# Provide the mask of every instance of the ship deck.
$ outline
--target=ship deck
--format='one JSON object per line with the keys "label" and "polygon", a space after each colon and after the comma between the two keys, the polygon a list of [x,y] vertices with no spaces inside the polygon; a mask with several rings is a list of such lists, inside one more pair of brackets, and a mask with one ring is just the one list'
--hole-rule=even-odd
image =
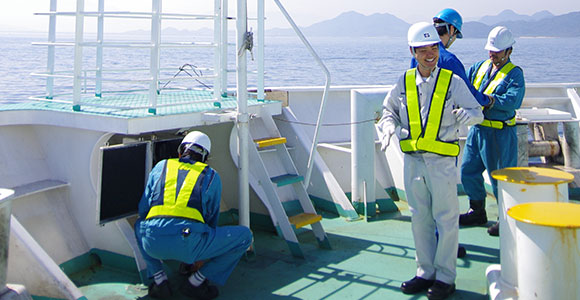
{"label": "ship deck", "polygon": [[[242,259],[225,285],[219,288],[220,292],[218,299],[425,299],[425,293],[406,295],[399,291],[400,284],[414,276],[416,265],[414,260],[415,250],[411,230],[410,214],[405,201],[398,201],[399,213],[382,213],[372,220],[347,222],[344,218],[325,212],[322,222],[332,246],[331,250],[318,249],[313,233],[305,229],[298,234],[306,259],[292,258],[284,240],[271,231],[254,230],[255,242],[255,256]],[[457,260],[457,291],[448,299],[487,299],[487,282],[485,272],[489,265],[499,263],[499,238],[489,236],[483,227],[460,228],[460,244],[466,248],[467,255]],[[138,272],[122,271],[119,267],[132,261],[100,257],[87,266],[69,275],[88,299],[147,299],[147,287],[140,283]],[[187,279],[178,273],[178,262],[166,262],[175,299],[188,299],[178,293],[178,286]],[[497,218],[497,202],[488,196],[487,208],[490,226]],[[466,211],[469,205],[465,196],[460,196],[461,212]]]}

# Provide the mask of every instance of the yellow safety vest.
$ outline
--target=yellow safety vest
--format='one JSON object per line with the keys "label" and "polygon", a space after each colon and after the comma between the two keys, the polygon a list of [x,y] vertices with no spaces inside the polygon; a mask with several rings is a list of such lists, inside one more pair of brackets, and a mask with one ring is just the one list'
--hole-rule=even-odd
{"label": "yellow safety vest", "polygon": [[[508,62],[495,74],[494,79],[490,78],[491,81],[488,86],[483,93],[490,96],[493,92],[502,81],[509,72],[516,67],[512,62]],[[474,87],[479,90],[484,77],[488,70],[491,63],[490,58],[481,64],[474,79],[473,84]]]}
{"label": "yellow safety vest", "polygon": [[[194,164],[179,162],[179,159],[168,159],[165,166],[165,176],[163,192],[163,201],[153,204],[146,218],[147,219],[160,216],[179,217],[196,220],[205,223],[204,219],[201,213],[201,199],[192,194],[197,186],[198,190],[201,183],[197,182],[200,175],[206,171],[207,165],[198,161]],[[178,176],[179,170],[185,170],[187,173],[179,191],[177,191]]]}
{"label": "yellow safety vest", "polygon": [[423,131],[418,94],[416,83],[416,67],[407,71],[405,77],[405,83],[407,110],[409,125],[409,137],[400,141],[401,150],[406,153],[416,152],[421,150],[447,156],[458,156],[460,148],[457,142],[443,142],[438,140],[438,134],[440,127],[446,97],[453,73],[449,70],[444,69],[440,69],[432,97],[425,129]]}
{"label": "yellow safety vest", "polygon": [[[510,71],[516,67],[512,62],[508,62],[496,73],[494,77],[489,79],[491,81],[483,93],[487,95],[491,95],[507,75]],[[507,126],[516,126],[516,120],[515,115],[514,117],[505,121],[492,120],[486,119],[478,125],[499,129],[503,129],[504,125]],[[490,58],[480,65],[473,81],[473,85],[478,91],[480,87],[484,77],[490,66],[491,62]]]}

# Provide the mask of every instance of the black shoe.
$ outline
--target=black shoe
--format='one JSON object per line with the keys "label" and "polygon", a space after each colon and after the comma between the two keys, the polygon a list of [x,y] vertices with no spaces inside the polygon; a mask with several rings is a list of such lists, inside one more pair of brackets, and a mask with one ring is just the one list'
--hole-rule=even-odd
{"label": "black shoe", "polygon": [[462,258],[466,256],[466,251],[465,247],[461,246],[459,246],[458,249],[457,257],[460,258]]}
{"label": "black shoe", "polygon": [[455,292],[455,284],[447,284],[438,280],[428,289],[427,294],[428,299],[433,300],[438,300],[445,299],[449,296]]}
{"label": "black shoe", "polygon": [[491,226],[487,229],[488,234],[492,236],[499,236],[499,222],[497,222]]}
{"label": "black shoe", "polygon": [[470,226],[483,225],[487,223],[487,218],[485,209],[478,210],[468,209],[470,210],[466,213],[459,216],[459,225],[466,226]]}
{"label": "black shoe", "polygon": [[194,286],[186,280],[186,282],[182,285],[180,289],[181,293],[189,297],[200,300],[209,300],[218,297],[219,293],[217,287],[209,284],[207,279],[200,286],[196,287]]}
{"label": "black shoe", "polygon": [[149,285],[148,292],[148,296],[153,298],[162,299],[166,299],[171,298],[173,294],[172,293],[168,280],[164,280],[160,285],[155,284],[155,282],[154,282]]}
{"label": "black shoe", "polygon": [[408,294],[415,294],[422,291],[427,290],[435,281],[433,280],[429,280],[416,276],[415,277],[408,281],[403,282],[400,288],[403,293]]}

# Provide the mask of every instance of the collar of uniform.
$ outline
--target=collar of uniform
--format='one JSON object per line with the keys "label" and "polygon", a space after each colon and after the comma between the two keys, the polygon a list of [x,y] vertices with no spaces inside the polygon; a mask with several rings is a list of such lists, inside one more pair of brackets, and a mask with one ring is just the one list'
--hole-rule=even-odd
{"label": "collar of uniform", "polygon": [[493,63],[489,66],[488,75],[489,76],[496,75],[494,74],[506,65],[511,62],[511,58],[508,58],[504,65],[503,64],[500,68],[494,69]]}
{"label": "collar of uniform", "polygon": [[198,161],[192,159],[188,156],[184,157],[182,157],[178,160],[181,162],[186,163],[194,164]]}
{"label": "collar of uniform", "polygon": [[417,67],[416,74],[416,85],[420,85],[420,84],[425,82],[430,81],[431,78],[436,78],[436,76],[438,73],[440,68],[437,66],[436,66],[427,78],[424,80],[422,76],[419,72],[418,68]]}

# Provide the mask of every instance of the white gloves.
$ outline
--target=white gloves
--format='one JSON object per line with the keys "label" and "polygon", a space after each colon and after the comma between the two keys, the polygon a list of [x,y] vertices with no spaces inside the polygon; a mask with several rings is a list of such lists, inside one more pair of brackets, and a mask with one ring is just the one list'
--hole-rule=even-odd
{"label": "white gloves", "polygon": [[455,115],[457,122],[463,125],[469,126],[478,124],[482,122],[484,118],[483,117],[483,113],[481,109],[473,108],[475,109],[469,109],[459,108],[454,110],[451,112]]}
{"label": "white gloves", "polygon": [[468,112],[462,108],[457,108],[459,109],[455,109],[451,112],[455,115],[456,119],[460,124],[465,125],[471,125],[471,122],[472,116],[470,116]]}
{"label": "white gloves", "polygon": [[384,123],[381,125],[377,124],[376,126],[378,135],[381,142],[381,151],[385,151],[388,146],[389,145],[391,136],[395,133],[395,129],[393,126],[386,123]]}

